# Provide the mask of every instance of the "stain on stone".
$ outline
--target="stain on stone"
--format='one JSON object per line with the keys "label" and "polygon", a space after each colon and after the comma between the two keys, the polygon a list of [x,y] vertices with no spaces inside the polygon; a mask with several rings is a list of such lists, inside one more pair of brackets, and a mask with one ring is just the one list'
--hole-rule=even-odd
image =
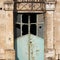
{"label": "stain on stone", "polygon": [[8,39],[11,40],[11,38]]}
{"label": "stain on stone", "polygon": [[7,15],[10,17],[10,14]]}

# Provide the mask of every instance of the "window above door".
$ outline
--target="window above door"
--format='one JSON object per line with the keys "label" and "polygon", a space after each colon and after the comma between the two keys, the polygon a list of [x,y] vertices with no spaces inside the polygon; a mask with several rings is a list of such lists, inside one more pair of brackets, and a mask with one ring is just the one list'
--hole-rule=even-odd
{"label": "window above door", "polygon": [[44,25],[44,21],[43,14],[34,14],[36,13],[28,14],[29,13],[23,14],[17,13],[16,17],[14,18],[16,18],[15,23],[16,26],[14,27],[16,28],[15,32],[18,37],[21,36],[28,34],[33,34],[34,35],[41,36],[43,39],[42,35],[43,36]]}

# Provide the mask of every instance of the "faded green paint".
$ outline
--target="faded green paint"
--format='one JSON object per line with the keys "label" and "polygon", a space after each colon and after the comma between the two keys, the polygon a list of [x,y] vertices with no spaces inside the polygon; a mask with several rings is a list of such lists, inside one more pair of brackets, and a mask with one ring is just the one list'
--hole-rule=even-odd
{"label": "faded green paint", "polygon": [[17,56],[16,60],[44,60],[44,39],[41,38],[36,36],[27,34],[27,35],[20,37],[15,40],[15,44],[16,56]]}

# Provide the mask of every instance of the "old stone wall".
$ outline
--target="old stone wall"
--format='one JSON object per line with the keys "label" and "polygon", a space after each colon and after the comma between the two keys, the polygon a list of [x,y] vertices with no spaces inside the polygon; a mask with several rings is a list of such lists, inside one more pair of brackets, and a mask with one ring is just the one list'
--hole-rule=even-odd
{"label": "old stone wall", "polygon": [[[53,2],[52,3],[51,2],[47,4],[46,5],[45,23],[46,23],[46,26],[45,27],[46,27],[46,30],[45,30],[46,31],[46,34],[45,34],[46,36],[45,36],[45,40],[47,41],[45,43],[46,44],[46,54],[45,57],[47,57],[49,60],[51,58],[54,57],[52,60],[57,60],[60,59],[60,1],[58,0],[55,1],[55,9],[54,6],[52,5]],[[54,10],[51,9],[54,8]],[[50,3],[51,3],[51,4]],[[50,4],[50,5],[49,5]],[[47,43],[47,44],[46,44]],[[46,60],[46,59],[45,59]]]}
{"label": "old stone wall", "polygon": [[[50,2],[52,1],[48,2],[47,0],[47,4],[45,1],[46,5],[46,6],[45,21],[45,53],[47,54],[44,56],[49,58],[47,59],[58,60],[56,59],[60,58],[60,0],[56,0],[56,2]],[[13,5],[10,5],[11,8],[9,8],[9,6],[8,5],[4,5],[5,2],[9,0],[0,0],[0,60],[2,59],[6,59],[7,60],[8,59],[15,60],[15,56],[14,45],[14,34],[13,27],[14,29],[13,24],[14,24],[13,21]],[[14,1],[10,0],[9,1],[13,3],[13,2]],[[11,10],[7,11],[7,9],[9,9]],[[47,60],[46,58],[45,60]],[[12,11],[11,9],[12,8]]]}
{"label": "old stone wall", "polygon": [[56,5],[54,13],[54,44],[56,52],[56,58],[57,60],[59,56],[60,59],[60,0],[56,0]]}
{"label": "old stone wall", "polygon": [[[4,2],[5,2],[5,0],[0,0],[0,59],[10,59],[9,57],[11,57],[11,60],[14,60],[15,58],[14,58],[15,57],[14,54],[16,53],[14,52],[14,42],[13,42],[14,39],[13,39],[13,11],[6,11],[4,10],[5,7],[4,7]],[[9,57],[6,56],[9,56]],[[12,53],[13,53],[13,54]],[[9,55],[8,55],[9,54]]]}

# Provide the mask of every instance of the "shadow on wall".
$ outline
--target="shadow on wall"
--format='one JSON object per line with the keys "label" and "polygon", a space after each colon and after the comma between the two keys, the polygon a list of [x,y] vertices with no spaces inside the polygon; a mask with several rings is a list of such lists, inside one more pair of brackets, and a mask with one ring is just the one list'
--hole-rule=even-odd
{"label": "shadow on wall", "polygon": [[16,44],[17,40],[15,40],[15,52],[16,50],[15,55],[15,60],[19,60],[18,56],[17,55],[17,42]]}

